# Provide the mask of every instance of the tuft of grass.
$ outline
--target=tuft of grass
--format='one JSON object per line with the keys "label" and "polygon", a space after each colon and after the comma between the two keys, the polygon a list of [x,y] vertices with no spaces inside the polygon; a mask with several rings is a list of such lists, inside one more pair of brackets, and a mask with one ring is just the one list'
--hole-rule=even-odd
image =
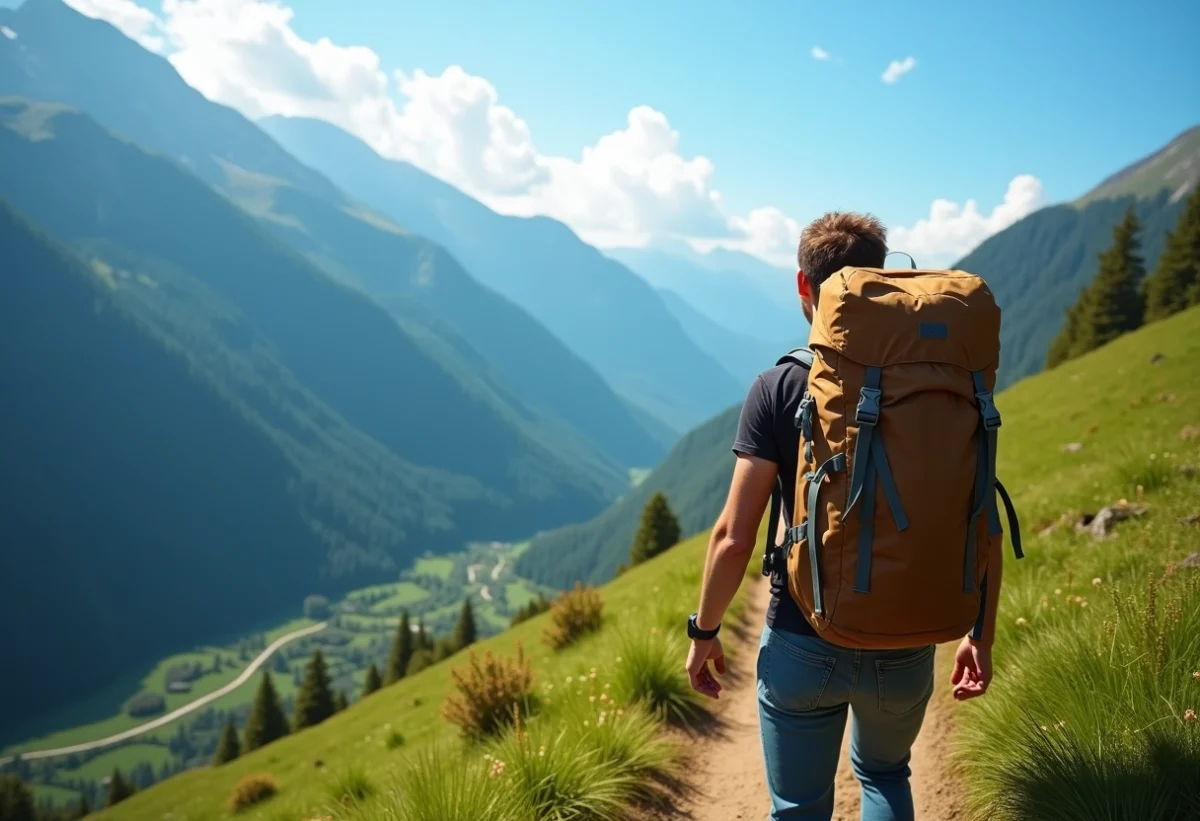
{"label": "tuft of grass", "polygon": [[550,608],[551,624],[543,636],[547,644],[556,650],[560,650],[574,643],[583,636],[601,629],[603,618],[603,601],[598,590],[592,587],[585,587],[577,581],[574,589],[563,593],[553,603]]}
{"label": "tuft of grass", "polygon": [[615,698],[626,704],[643,704],[652,713],[661,719],[685,725],[702,716],[706,712],[701,697],[692,689],[682,666],[686,655],[686,646],[674,634],[663,634],[654,629],[650,631],[628,632],[618,636],[613,686]]}
{"label": "tuft of grass", "polygon": [[329,798],[342,807],[350,807],[360,804],[375,793],[375,786],[364,769],[356,763],[351,763],[334,772],[327,784],[326,791]]}
{"label": "tuft of grass", "polygon": [[527,821],[517,815],[511,791],[498,788],[497,780],[488,777],[489,767],[478,759],[468,759],[458,750],[451,751],[439,744],[416,753],[410,760],[408,768],[396,787],[372,806],[360,808],[349,816],[348,821],[484,821]]}
{"label": "tuft of grass", "polygon": [[489,776],[498,780],[510,790],[518,817],[550,821],[617,821],[624,818],[627,805],[638,797],[644,787],[638,777],[610,766],[586,737],[574,736],[563,727],[543,721],[532,724],[527,728],[516,726],[497,743],[488,758],[490,765]]}
{"label": "tuft of grass", "polygon": [[518,644],[515,657],[511,660],[496,656],[488,649],[481,659],[472,651],[465,669],[456,668],[451,671],[457,691],[448,696],[444,704],[442,714],[445,719],[459,728],[462,735],[473,740],[495,735],[514,723],[518,711],[523,708],[527,714],[533,705],[534,674],[529,660],[525,657],[522,645]]}
{"label": "tuft of grass", "polygon": [[279,782],[270,773],[254,773],[246,776],[238,781],[226,802],[226,809],[232,813],[237,813],[268,800],[279,792]]}
{"label": "tuft of grass", "polygon": [[1131,495],[1160,490],[1168,484],[1179,473],[1170,451],[1142,453],[1134,452],[1126,447],[1113,468],[1119,487]]}
{"label": "tuft of grass", "polygon": [[404,745],[405,741],[404,737],[400,731],[396,729],[392,729],[386,734],[384,743],[387,750],[394,750]]}

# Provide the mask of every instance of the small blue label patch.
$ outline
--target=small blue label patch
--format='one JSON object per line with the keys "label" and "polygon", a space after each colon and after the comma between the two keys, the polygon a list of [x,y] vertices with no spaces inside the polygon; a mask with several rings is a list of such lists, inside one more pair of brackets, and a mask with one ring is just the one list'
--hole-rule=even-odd
{"label": "small blue label patch", "polygon": [[922,322],[919,326],[919,334],[921,338],[943,340],[947,338],[948,334],[947,324],[943,323],[938,323]]}

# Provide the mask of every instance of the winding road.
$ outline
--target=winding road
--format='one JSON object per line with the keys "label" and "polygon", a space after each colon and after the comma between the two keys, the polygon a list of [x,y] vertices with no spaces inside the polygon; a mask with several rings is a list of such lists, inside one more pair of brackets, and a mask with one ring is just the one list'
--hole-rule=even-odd
{"label": "winding road", "polygon": [[[322,622],[287,634],[275,641],[259,654],[236,679],[228,684],[169,713],[130,729],[99,740],[54,749],[23,752],[19,753],[21,759],[26,761],[58,757],[90,751],[113,745],[166,725],[234,691],[247,681],[281,648],[291,642],[324,630],[329,622]],[[16,756],[0,757],[0,767],[7,766]]]}

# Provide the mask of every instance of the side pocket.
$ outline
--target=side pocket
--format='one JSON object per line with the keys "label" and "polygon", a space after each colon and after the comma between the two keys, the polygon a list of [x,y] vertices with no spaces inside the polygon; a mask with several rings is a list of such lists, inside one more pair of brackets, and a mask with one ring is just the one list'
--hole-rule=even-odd
{"label": "side pocket", "polygon": [[817,707],[830,679],[836,662],[835,658],[807,651],[781,638],[774,631],[762,649],[760,674],[764,686],[772,704],[784,712],[801,712],[811,710]]}
{"label": "side pocket", "polygon": [[935,648],[931,645],[907,656],[896,658],[876,659],[878,686],[878,704],[880,712],[889,715],[903,715],[924,706],[932,694],[934,685],[933,675]]}

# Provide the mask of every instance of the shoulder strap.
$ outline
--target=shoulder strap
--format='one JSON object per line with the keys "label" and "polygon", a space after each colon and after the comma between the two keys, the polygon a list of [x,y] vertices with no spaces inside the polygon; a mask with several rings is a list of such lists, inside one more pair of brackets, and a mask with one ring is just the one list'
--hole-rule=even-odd
{"label": "shoulder strap", "polygon": [[777,360],[776,365],[781,365],[789,362],[800,365],[807,369],[811,369],[814,359],[814,354],[808,347],[798,347],[785,354]]}
{"label": "shoulder strap", "polygon": [[[777,523],[782,510],[782,477],[779,477],[772,492],[771,508],[769,518],[769,529],[767,538],[768,550],[774,545]],[[794,349],[777,359],[776,366],[791,362],[811,371],[814,359],[814,353],[808,348],[803,346]],[[789,521],[786,526],[792,526]]]}

